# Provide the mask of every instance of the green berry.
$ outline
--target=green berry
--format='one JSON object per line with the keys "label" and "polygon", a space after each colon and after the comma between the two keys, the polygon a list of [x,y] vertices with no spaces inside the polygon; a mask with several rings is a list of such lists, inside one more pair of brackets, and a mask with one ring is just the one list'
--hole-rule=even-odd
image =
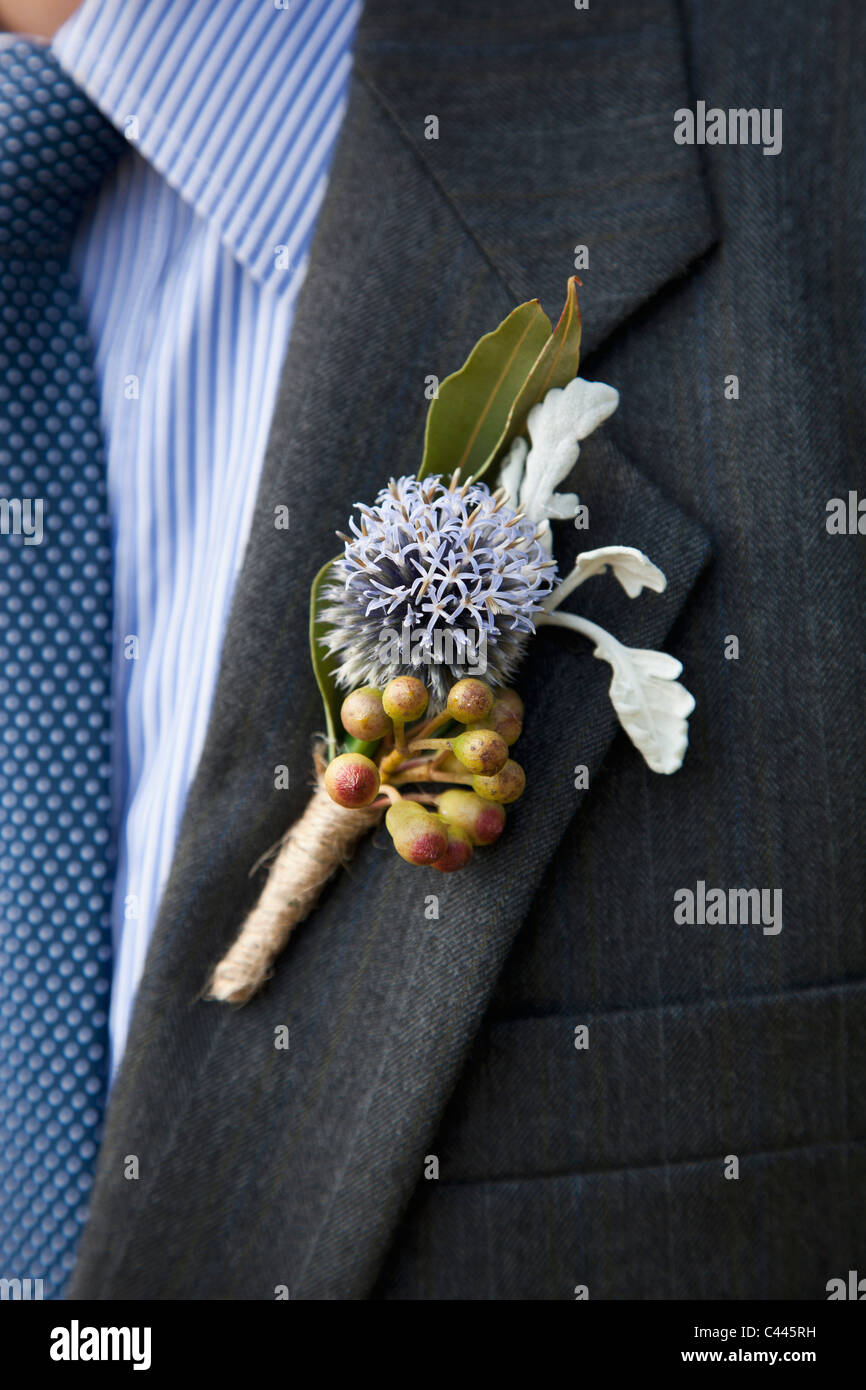
{"label": "green berry", "polygon": [[497,692],[497,700],[508,706],[522,723],[524,718],[524,704],[520,696],[515,689],[507,688]]}
{"label": "green berry", "polygon": [[510,702],[496,698],[488,717],[468,725],[469,729],[473,730],[483,728],[492,729],[502,737],[508,746],[512,745],[518,738],[522,730],[522,719],[516,712]]}
{"label": "green berry", "polygon": [[448,848],[448,832],[444,820],[439,815],[428,812],[416,802],[403,800],[390,806],[386,814],[386,826],[392,837],[396,851],[404,860],[414,865],[431,865],[444,856]]}
{"label": "green berry", "polygon": [[437,770],[441,772],[452,776],[456,778],[462,777],[466,770],[465,768],[453,754],[449,752],[437,762]]}
{"label": "green berry", "polygon": [[382,694],[382,703],[385,713],[392,719],[403,722],[411,722],[420,718],[425,712],[428,702],[428,692],[422,681],[413,676],[398,676],[388,682]]}
{"label": "green berry", "polygon": [[498,773],[508,760],[508,748],[504,739],[495,731],[488,729],[467,730],[454,739],[452,745],[453,752],[464,768],[473,773],[488,775]]}
{"label": "green berry", "polygon": [[464,724],[485,719],[493,705],[494,693],[490,686],[476,678],[463,678],[451,688],[447,700],[447,711],[454,720]]}
{"label": "green berry", "polygon": [[341,708],[341,721],[347,733],[363,742],[372,742],[378,740],[391,730],[391,720],[383,708],[381,692],[374,687],[367,686],[355,690],[346,697]]}
{"label": "green berry", "polygon": [[472,780],[472,787],[478,795],[489,801],[506,804],[515,801],[523,792],[525,785],[525,775],[521,766],[509,758],[502,768],[494,775],[475,775]]}
{"label": "green berry", "polygon": [[506,814],[503,806],[485,800],[469,789],[454,788],[442,793],[437,799],[439,810],[451,825],[457,826],[468,834],[475,845],[489,845],[499,838],[505,826]]}
{"label": "green berry", "polygon": [[433,867],[442,872],[454,872],[464,867],[472,857],[473,847],[470,836],[458,826],[447,824],[447,831],[448,838],[446,851],[439,859],[434,862]]}
{"label": "green berry", "polygon": [[333,801],[347,809],[358,809],[369,805],[375,798],[379,789],[379,772],[373,760],[359,753],[346,753],[338,756],[329,763],[324,775],[325,788]]}

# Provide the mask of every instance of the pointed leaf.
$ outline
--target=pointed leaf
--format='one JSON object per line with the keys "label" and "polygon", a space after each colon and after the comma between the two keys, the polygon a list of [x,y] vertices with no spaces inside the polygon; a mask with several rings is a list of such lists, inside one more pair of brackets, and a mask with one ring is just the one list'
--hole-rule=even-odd
{"label": "pointed leaf", "polygon": [[573,275],[568,282],[566,301],[555,329],[542,350],[513,405],[508,417],[505,432],[496,450],[497,458],[507,449],[514,438],[524,433],[528,414],[533,405],[541,401],[550,389],[565,386],[578,375],[582,325],[577,295],[578,278]]}
{"label": "pointed leaf", "polygon": [[459,371],[446,378],[440,385],[437,398],[431,402],[427,417],[423,459],[417,477],[423,478],[432,474],[449,475],[459,467],[464,480],[480,475],[498,447],[504,433],[511,408],[551,333],[550,321],[536,299],[519,306],[493,331],[480,339]]}

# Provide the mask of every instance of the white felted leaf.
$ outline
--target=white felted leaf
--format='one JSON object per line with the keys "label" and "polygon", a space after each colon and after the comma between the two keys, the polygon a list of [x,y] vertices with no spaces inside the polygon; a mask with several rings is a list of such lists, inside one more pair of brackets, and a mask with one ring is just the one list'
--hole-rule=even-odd
{"label": "white felted leaf", "polygon": [[682,670],[682,664],[669,654],[649,650],[628,648],[605,633],[604,640],[596,645],[595,655],[611,664],[613,673],[609,694],[621,724],[652,770],[669,775],[681,767],[688,743],[687,719],[695,707],[694,697],[676,680]]}
{"label": "white felted leaf", "polygon": [[501,465],[498,484],[506,490],[506,500],[509,506],[516,510],[519,504],[519,496],[525,468],[525,462],[528,451],[528,443],[522,436],[518,436],[513,442]]}
{"label": "white felted leaf", "polygon": [[576,514],[580,503],[577,494],[571,493],[567,494],[555,492],[547,500],[547,516],[552,519],[561,520],[571,520]]}
{"label": "white felted leaf", "polygon": [[536,534],[539,542],[544,548],[549,556],[553,556],[553,536],[549,521],[546,519],[539,523]]}
{"label": "white felted leaf", "polygon": [[621,724],[652,770],[666,775],[675,772],[682,764],[688,742],[687,720],[695,706],[694,697],[677,680],[682,671],[682,664],[670,654],[651,650],[628,648],[597,625],[572,614],[553,613],[541,616],[535,621],[571,628],[590,638],[595,644],[595,656],[609,662],[614,672],[608,692]]}
{"label": "white felted leaf", "polygon": [[573,569],[546,600],[544,606],[550,611],[558,607],[569,594],[587,579],[610,568],[630,598],[636,598],[645,586],[657,592],[663,592],[667,583],[665,575],[643,552],[631,547],[610,546],[583,552],[577,556]]}
{"label": "white felted leaf", "polygon": [[579,454],[579,442],[586,437],[616,409],[619,399],[618,391],[603,383],[586,381],[578,376],[564,388],[552,388],[529,413],[526,426],[532,443],[526,458],[519,504],[530,518],[539,521],[547,517],[557,517],[557,512],[549,506],[558,485],[573,468]]}
{"label": "white felted leaf", "polygon": [[631,547],[617,547],[611,546],[581,553],[576,560],[575,567],[579,582],[603,571],[609,567],[630,598],[636,598],[645,586],[659,593],[664,591],[667,582],[664,574],[643,552]]}

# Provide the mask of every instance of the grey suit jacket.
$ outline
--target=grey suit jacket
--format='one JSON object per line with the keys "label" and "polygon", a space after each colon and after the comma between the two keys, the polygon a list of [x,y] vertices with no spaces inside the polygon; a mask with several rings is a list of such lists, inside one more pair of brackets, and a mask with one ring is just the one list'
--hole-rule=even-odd
{"label": "grey suit jacket", "polygon": [[[101,1161],[70,1296],[107,1299],[245,1299],[466,1298],[658,1298],[825,1297],[825,1281],[865,1262],[864,1171],[863,538],[826,532],[826,501],[863,484],[862,9],[849,0],[824,5],[657,0],[599,5],[367,1],[358,38],[350,104],[295,323],[251,535],[227,634],[215,704],[108,1116]],[[556,553],[565,566],[577,549],[617,542],[642,547],[669,576],[667,592],[630,602],[610,579],[581,588],[581,610],[633,645],[674,650],[697,701],[685,769],[671,779],[651,775],[619,729],[607,698],[609,671],[575,635],[544,630],[517,682],[529,709],[520,754],[530,781],[501,844],[449,879],[398,861],[383,830],[369,839],[297,935],[262,995],[240,1011],[200,1002],[201,987],[262,885],[248,870],[304,807],[320,707],[307,656],[307,589],[353,504],[419,463],[429,373],[443,378],[517,302],[537,296],[556,314],[583,245],[584,372],[620,389],[620,411],[584,448],[573,483],[591,512],[589,533],[561,528]],[[673,113],[701,99],[721,107],[783,108],[783,151],[676,144]],[[783,927],[677,925],[673,894],[697,885],[783,890]],[[274,529],[274,507],[290,507],[290,531]],[[275,766],[289,766],[290,790],[274,790]],[[439,894],[439,919],[424,916],[428,893]],[[576,766],[589,768],[589,790],[575,789]],[[279,1025],[291,1030],[288,1051],[273,1045]],[[139,1179],[124,1176],[128,1154],[139,1156]]]}

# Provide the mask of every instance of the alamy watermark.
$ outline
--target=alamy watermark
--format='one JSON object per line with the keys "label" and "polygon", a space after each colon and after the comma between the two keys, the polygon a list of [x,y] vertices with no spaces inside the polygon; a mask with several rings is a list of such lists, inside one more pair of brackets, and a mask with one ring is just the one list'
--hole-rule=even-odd
{"label": "alamy watermark", "polygon": [[82,1326],[77,1319],[72,1319],[69,1326],[56,1326],[51,1331],[50,1358],[55,1361],[120,1361],[131,1362],[133,1371],[150,1369],[151,1363],[151,1351],[152,1331],[151,1327],[109,1326]]}
{"label": "alamy watermark", "polygon": [[487,670],[487,636],[485,631],[470,630],[454,627],[437,628],[431,633],[424,629],[414,629],[405,622],[400,630],[386,626],[380,632],[377,647],[377,658],[384,667],[401,666],[405,667],[434,664],[463,668],[474,674],[483,675]]}
{"label": "alamy watermark", "polygon": [[763,935],[778,935],[782,929],[782,889],[736,888],[726,890],[719,888],[707,888],[705,880],[698,880],[695,889],[681,888],[674,891],[674,921],[679,925],[762,925]]}
{"label": "alamy watermark", "polygon": [[32,499],[8,498],[0,497],[0,535],[7,536],[11,534],[23,536],[25,545],[40,545],[43,538],[43,502],[42,498]]}
{"label": "alamy watermark", "polygon": [[839,1277],[830,1279],[826,1285],[828,1301],[850,1300],[857,1301],[866,1301],[866,1278],[861,1278],[857,1270],[848,1270],[847,1279]]}
{"label": "alamy watermark", "polygon": [[43,1278],[17,1278],[9,1279],[0,1277],[0,1301],[42,1301],[43,1295]]}
{"label": "alamy watermark", "polygon": [[764,155],[778,155],[782,148],[782,108],[708,108],[705,101],[699,100],[694,111],[689,108],[679,108],[674,113],[674,141],[682,145],[762,145]]}

